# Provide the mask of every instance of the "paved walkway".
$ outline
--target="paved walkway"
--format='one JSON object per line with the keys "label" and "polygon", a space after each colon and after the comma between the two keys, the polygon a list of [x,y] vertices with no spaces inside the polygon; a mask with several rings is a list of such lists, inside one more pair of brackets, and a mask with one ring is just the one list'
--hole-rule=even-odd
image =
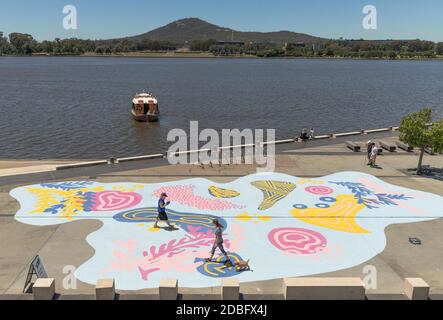
{"label": "paved walkway", "polygon": [[[13,218],[19,207],[18,203],[9,195],[9,191],[17,186],[30,184],[23,175],[19,180],[8,179],[0,180],[0,243],[5,244],[0,247],[0,294],[21,294],[30,260],[38,253],[42,258],[48,273],[56,278],[57,292],[69,295],[94,295],[94,286],[79,282],[77,290],[65,290],[62,286],[64,276],[63,267],[67,265],[79,266],[94,255],[94,249],[85,242],[86,236],[101,227],[101,222],[86,220],[51,226],[35,226],[19,223]],[[401,296],[404,277],[423,277],[431,286],[431,295],[435,298],[443,297],[443,243],[441,235],[443,230],[443,218],[426,222],[392,225],[386,229],[387,245],[383,252],[365,263],[352,268],[321,275],[322,276],[351,276],[364,277],[363,268],[367,265],[376,266],[378,273],[378,288],[367,292],[375,298],[382,294],[397,298]],[[355,154],[345,148],[341,140],[337,140],[338,144],[319,145],[311,144],[301,149],[288,146],[278,150],[276,171],[303,178],[319,177],[342,171],[357,171],[371,174],[391,184],[432,193],[443,196],[443,182],[435,179],[413,176],[407,171],[416,165],[418,159],[416,154],[399,151],[395,153],[386,153],[378,158],[381,169],[374,169],[365,165],[364,153]],[[140,168],[140,163],[128,164],[127,170],[121,165],[117,171],[96,169],[78,170],[74,173],[62,172],[71,180],[79,180],[88,179],[99,182],[129,182],[150,183],[179,180],[192,177],[203,177],[218,182],[228,182],[248,174],[254,173],[256,168],[252,165],[192,166],[168,166],[159,161],[155,167]],[[253,298],[265,293],[268,298],[281,298],[281,279],[274,280],[242,283],[241,288],[246,297]],[[197,289],[182,289],[185,298],[200,297],[214,297],[219,293],[215,288]],[[425,164],[441,168],[443,164],[443,155],[425,156]],[[32,181],[42,182],[54,179],[61,180],[61,176],[48,176],[30,175]],[[409,243],[409,237],[417,237],[422,241],[422,245],[416,246]],[[134,293],[144,294],[146,298],[155,293],[154,289],[146,289]],[[394,141],[394,136],[382,138]],[[121,292],[126,295],[135,292]]]}

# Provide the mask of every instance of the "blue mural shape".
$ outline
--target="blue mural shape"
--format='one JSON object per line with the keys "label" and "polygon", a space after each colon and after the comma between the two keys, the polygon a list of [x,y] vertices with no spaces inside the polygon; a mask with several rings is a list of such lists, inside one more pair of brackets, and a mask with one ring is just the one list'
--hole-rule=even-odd
{"label": "blue mural shape", "polygon": [[197,271],[203,275],[213,278],[224,278],[229,277],[236,276],[246,271],[251,271],[249,270],[237,270],[235,263],[243,261],[242,257],[235,253],[228,253],[228,257],[229,257],[232,263],[231,265],[226,264],[226,260],[224,256],[217,257],[214,261],[209,262],[202,258],[196,258],[195,261],[197,263],[202,263],[198,268],[197,266]]}
{"label": "blue mural shape", "polygon": [[[185,213],[172,210],[167,210],[167,213],[169,221],[186,231],[189,231],[189,226],[195,226],[200,227],[200,232],[206,232],[209,230],[215,230],[215,225],[211,222],[215,219],[219,220],[219,221],[225,230],[227,226],[227,222],[223,218],[213,215],[193,213]],[[151,223],[155,222],[158,214],[156,207],[149,207],[147,208],[142,208],[125,211],[118,214],[113,217],[116,221],[128,223],[142,223],[146,222]]]}

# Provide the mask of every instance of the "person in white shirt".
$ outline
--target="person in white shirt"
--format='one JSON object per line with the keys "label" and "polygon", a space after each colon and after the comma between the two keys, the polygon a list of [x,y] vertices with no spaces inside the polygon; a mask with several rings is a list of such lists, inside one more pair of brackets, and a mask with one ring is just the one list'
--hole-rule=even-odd
{"label": "person in white shirt", "polygon": [[313,140],[314,138],[314,128],[311,128],[309,134],[309,140]]}
{"label": "person in white shirt", "polygon": [[373,143],[373,146],[371,152],[370,163],[371,167],[374,167],[376,164],[376,160],[378,153],[378,149],[375,143]]}

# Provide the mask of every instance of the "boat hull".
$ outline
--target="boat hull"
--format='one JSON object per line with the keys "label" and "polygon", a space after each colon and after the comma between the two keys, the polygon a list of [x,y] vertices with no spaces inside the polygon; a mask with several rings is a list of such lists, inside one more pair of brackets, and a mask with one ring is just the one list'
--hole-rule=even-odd
{"label": "boat hull", "polygon": [[157,115],[138,114],[136,114],[133,112],[131,112],[133,119],[140,122],[156,122],[159,120],[159,116]]}

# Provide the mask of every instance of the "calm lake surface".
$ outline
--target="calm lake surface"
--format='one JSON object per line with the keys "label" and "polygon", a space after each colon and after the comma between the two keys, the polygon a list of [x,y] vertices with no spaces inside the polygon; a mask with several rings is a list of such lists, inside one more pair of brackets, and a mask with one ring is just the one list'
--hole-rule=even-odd
{"label": "calm lake surface", "polygon": [[[77,158],[81,159],[139,155],[166,151],[170,144],[165,141],[168,131],[174,128],[189,129],[189,120],[198,120],[200,128],[213,128],[219,130],[226,128],[276,128],[277,138],[291,138],[304,127],[314,127],[317,134],[398,125],[403,115],[426,106],[433,107],[439,117],[443,117],[443,61],[382,61],[258,59],[152,59],[142,58],[0,57],[0,158],[44,158]],[[130,110],[133,94],[146,88],[157,96],[161,113],[160,122],[155,124],[137,123],[131,118]]]}

